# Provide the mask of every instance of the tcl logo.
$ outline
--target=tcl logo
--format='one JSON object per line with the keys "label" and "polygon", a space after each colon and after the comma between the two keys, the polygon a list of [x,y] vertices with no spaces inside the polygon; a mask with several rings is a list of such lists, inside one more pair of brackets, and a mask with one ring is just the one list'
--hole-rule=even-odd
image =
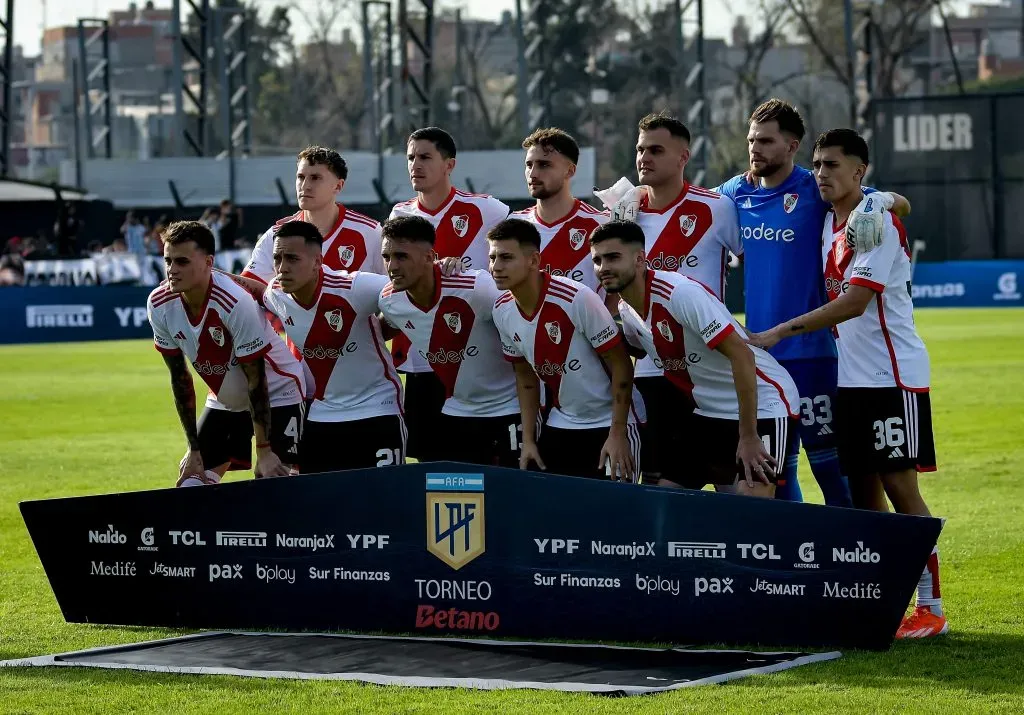
{"label": "tcl logo", "polygon": [[780,556],[776,554],[773,545],[755,544],[737,544],[737,547],[740,551],[741,558],[746,559],[752,558],[758,560],[781,560]]}
{"label": "tcl logo", "polygon": [[174,545],[197,546],[205,546],[206,542],[202,538],[200,532],[186,531],[169,531],[168,533]]}
{"label": "tcl logo", "polygon": [[222,579],[230,580],[235,579],[242,579],[242,565],[231,565],[227,564],[223,565],[211,564],[209,567],[209,582]]}

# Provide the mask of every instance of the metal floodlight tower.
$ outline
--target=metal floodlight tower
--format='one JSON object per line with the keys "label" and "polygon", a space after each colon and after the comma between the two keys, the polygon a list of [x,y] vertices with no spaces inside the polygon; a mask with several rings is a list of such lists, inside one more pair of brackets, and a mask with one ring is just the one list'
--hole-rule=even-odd
{"label": "metal floodlight tower", "polygon": [[[409,13],[408,0],[397,0],[398,14],[400,68],[400,103],[399,130],[408,133],[431,123],[432,113],[432,96],[434,0],[417,0],[422,7],[422,15]],[[420,18],[422,22],[421,28],[417,28]]]}
{"label": "metal floodlight tower", "polygon": [[394,60],[393,37],[394,33],[391,2],[384,0],[363,0],[362,7],[364,105],[370,108],[369,132],[378,160],[378,181],[383,181],[384,165],[384,152],[393,146],[395,130],[394,85],[393,76]]}
{"label": "metal floodlight tower", "polygon": [[677,74],[683,80],[674,93],[673,100],[678,103],[678,111],[691,133],[691,150],[690,169],[693,183],[699,186],[703,184],[708,166],[708,155],[709,143],[708,132],[710,123],[709,110],[706,94],[706,69],[704,23],[704,0],[687,0],[684,5],[680,0],[675,0],[674,7],[678,15],[679,39],[676,45],[681,51],[677,64]]}
{"label": "metal floodlight tower", "polygon": [[105,158],[112,158],[112,117],[110,78],[110,44],[109,25],[107,20],[94,18],[79,18],[78,23],[79,64],[82,74],[81,87],[84,109],[87,155],[90,159],[97,155],[97,147],[102,144]]}
{"label": "metal floodlight tower", "polygon": [[[189,152],[197,156],[205,156],[208,151],[208,104],[209,98],[211,14],[210,0],[184,0],[198,26],[198,46],[182,32],[181,0],[173,0],[172,18],[173,50],[173,72],[175,115],[175,127],[173,149],[176,156],[182,156]],[[185,62],[194,64],[198,72],[198,97],[185,78]],[[196,128],[194,134],[189,128],[184,100],[186,95],[196,116]]]}
{"label": "metal floodlight tower", "polygon": [[239,153],[245,158],[250,154],[252,144],[251,95],[249,88],[248,64],[250,11],[242,7],[212,9],[219,78],[219,109],[222,131],[223,150],[218,154],[218,159],[229,159],[229,198],[235,203],[237,186],[236,157]]}

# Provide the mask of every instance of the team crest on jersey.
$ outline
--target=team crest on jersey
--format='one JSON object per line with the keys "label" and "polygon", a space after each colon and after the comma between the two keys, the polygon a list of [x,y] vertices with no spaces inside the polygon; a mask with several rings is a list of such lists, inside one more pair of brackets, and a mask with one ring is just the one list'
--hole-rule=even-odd
{"label": "team crest on jersey", "polygon": [[458,312],[450,312],[443,315],[443,318],[447,326],[451,329],[453,333],[458,334],[461,332],[462,326],[461,317]]}
{"label": "team crest on jersey", "polygon": [[659,332],[668,342],[672,342],[674,340],[674,336],[670,326],[667,320],[661,320],[656,325]]}
{"label": "team crest on jersey", "polygon": [[837,264],[841,263],[847,250],[847,244],[845,234],[845,230],[834,242],[833,249]]}
{"label": "team crest on jersey", "polygon": [[583,243],[586,237],[586,232],[581,229],[571,229],[569,232],[569,241],[571,246],[574,251],[579,250]]}
{"label": "team crest on jersey", "polygon": [[690,214],[684,215],[679,218],[680,229],[684,236],[689,237],[692,235],[696,227],[697,220],[695,215]]}
{"label": "team crest on jersey", "polygon": [[460,238],[464,238],[469,228],[469,216],[464,214],[463,215],[453,216],[452,219],[453,229]]}
{"label": "team crest on jersey", "polygon": [[795,208],[798,201],[798,194],[792,193],[786,193],[784,196],[784,204],[783,206],[785,213],[790,214]]}
{"label": "team crest on jersey", "polygon": [[560,344],[562,337],[562,335],[559,323],[555,321],[545,323],[545,328],[549,338],[555,345]]}
{"label": "team crest on jersey", "polygon": [[351,245],[344,246],[339,246],[337,250],[340,259],[343,265],[347,268],[352,265],[355,255],[355,247]]}
{"label": "team crest on jersey", "polygon": [[330,328],[336,332],[340,332],[344,326],[344,318],[341,309],[335,309],[324,314],[324,316],[327,321]]}
{"label": "team crest on jersey", "polygon": [[223,347],[225,343],[225,338],[223,330],[221,327],[214,326],[214,327],[209,328],[209,333],[214,341],[219,347]]}

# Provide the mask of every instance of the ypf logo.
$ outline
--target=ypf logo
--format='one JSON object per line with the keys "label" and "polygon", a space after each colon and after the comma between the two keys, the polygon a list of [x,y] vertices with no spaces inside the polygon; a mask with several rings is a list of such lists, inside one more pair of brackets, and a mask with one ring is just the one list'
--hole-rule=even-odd
{"label": "ypf logo", "polygon": [[690,214],[684,215],[679,218],[680,229],[683,235],[688,238],[693,235],[697,223],[697,219],[695,215]]}
{"label": "ypf logo", "polygon": [[468,215],[458,215],[451,218],[454,231],[460,238],[464,238],[469,229],[469,219]]}
{"label": "ypf logo", "polygon": [[355,255],[355,247],[351,245],[347,245],[343,246],[339,246],[337,250],[340,261],[345,268],[349,268],[353,263]]}
{"label": "ypf logo", "polygon": [[575,251],[579,250],[583,243],[586,237],[585,231],[581,229],[571,229],[569,232],[569,241],[572,248]]}
{"label": "ypf logo", "polygon": [[325,313],[324,316],[327,321],[330,328],[336,332],[340,332],[344,326],[344,319],[341,309],[336,309]]}
{"label": "ypf logo", "polygon": [[208,329],[211,337],[214,341],[219,347],[223,347],[225,343],[225,339],[223,330],[219,327],[215,326]]}
{"label": "ypf logo", "polygon": [[555,345],[560,344],[562,337],[561,331],[559,323],[555,321],[545,323],[545,328],[549,338]]}
{"label": "ypf logo", "polygon": [[452,330],[453,333],[458,334],[461,332],[462,326],[461,315],[457,312],[450,312],[443,315],[443,319],[448,327]]}
{"label": "ypf logo", "polygon": [[786,214],[790,214],[796,207],[798,200],[798,194],[792,193],[786,193],[784,196],[784,203],[783,207]]}
{"label": "ypf logo", "polygon": [[427,550],[452,568],[458,570],[485,552],[484,508],[484,475],[480,473],[426,473]]}

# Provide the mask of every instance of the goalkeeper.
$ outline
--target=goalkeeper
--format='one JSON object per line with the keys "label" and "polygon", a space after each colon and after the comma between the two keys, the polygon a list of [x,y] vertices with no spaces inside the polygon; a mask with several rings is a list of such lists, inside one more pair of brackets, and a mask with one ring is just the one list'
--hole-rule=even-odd
{"label": "goalkeeper", "polygon": [[[826,304],[821,255],[822,224],[829,207],[820,197],[813,173],[793,163],[805,131],[801,116],[789,103],[773,98],[757,108],[751,116],[748,135],[749,173],[731,179],[715,190],[733,199],[738,208],[743,252],[746,324],[750,332],[760,332]],[[802,442],[812,470],[828,505],[852,507],[848,484],[839,467],[833,421],[837,381],[837,351],[831,332],[825,329],[781,342],[769,351],[793,378],[801,395],[799,439],[783,465],[784,486],[776,492],[776,499],[803,500],[797,476],[798,445]],[[909,214],[910,204],[898,194],[876,192],[865,198],[850,216],[846,235],[851,248],[862,253],[881,243],[884,211],[891,210],[899,216]]]}

